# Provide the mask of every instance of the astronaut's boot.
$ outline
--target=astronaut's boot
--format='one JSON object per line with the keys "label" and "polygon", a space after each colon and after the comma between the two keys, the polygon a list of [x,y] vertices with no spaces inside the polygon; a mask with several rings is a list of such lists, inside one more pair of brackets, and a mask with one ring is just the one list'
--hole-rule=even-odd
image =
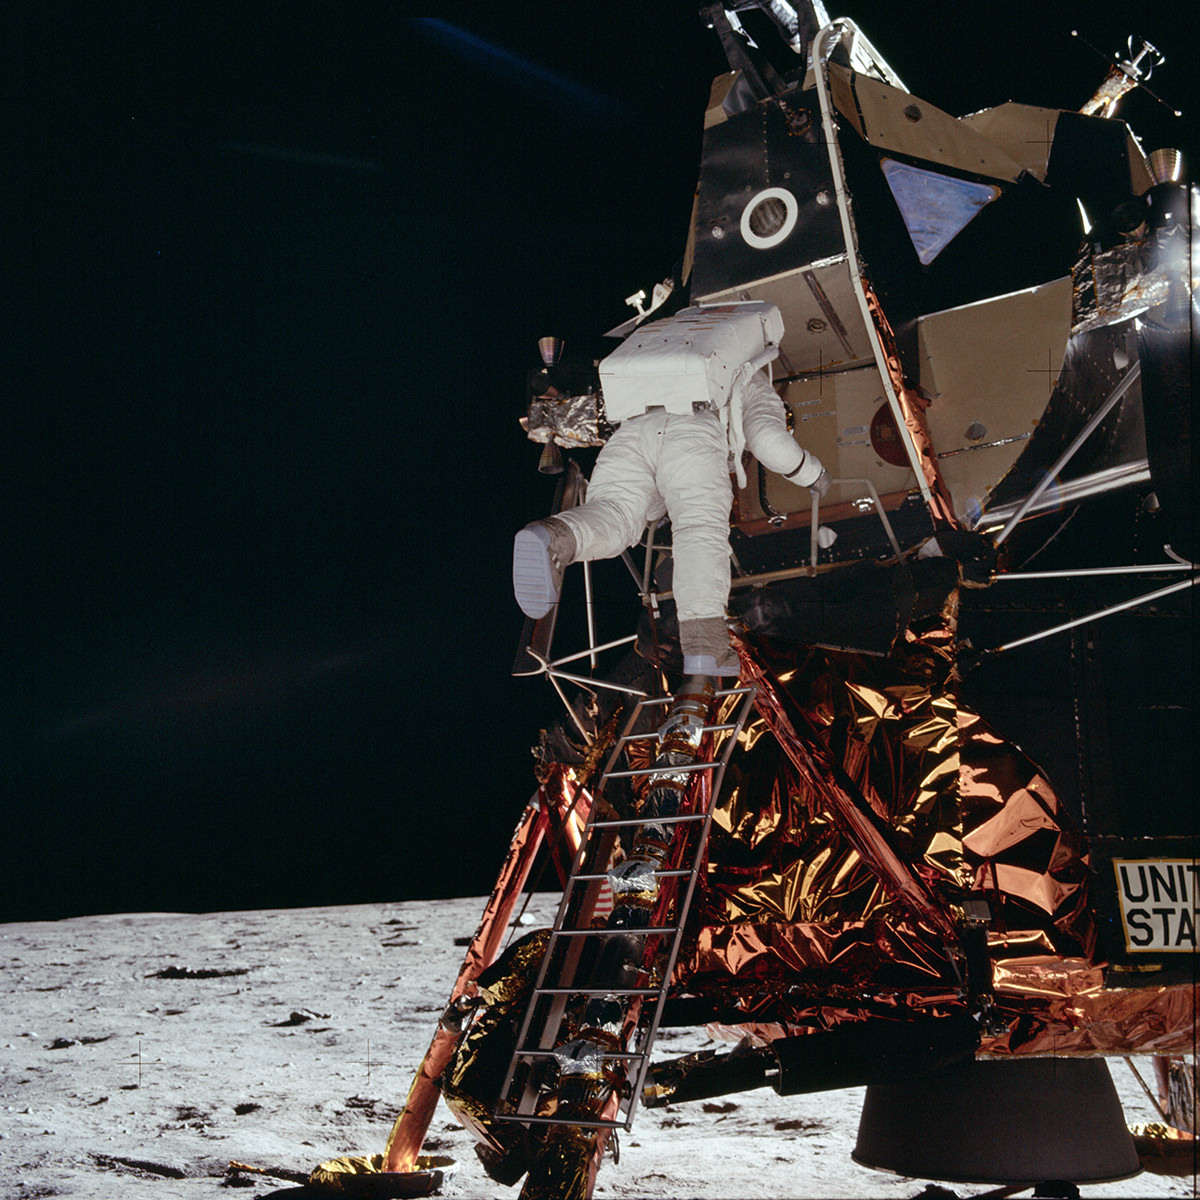
{"label": "astronaut's boot", "polygon": [[730,642],[728,625],[723,617],[683,619],[679,622],[681,647],[684,658],[684,676],[736,677],[740,676],[740,662]]}
{"label": "astronaut's boot", "polygon": [[575,560],[576,542],[570,527],[553,516],[530,524],[515,534],[513,559],[513,586],[518,605],[526,616],[535,619],[545,616],[558,601],[565,567]]}

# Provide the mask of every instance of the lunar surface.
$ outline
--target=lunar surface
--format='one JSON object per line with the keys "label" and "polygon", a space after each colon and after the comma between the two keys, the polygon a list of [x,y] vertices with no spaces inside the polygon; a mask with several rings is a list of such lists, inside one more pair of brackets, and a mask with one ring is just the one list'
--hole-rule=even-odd
{"label": "lunar surface", "polygon": [[[252,1197],[312,1197],[304,1181],[314,1165],[339,1155],[380,1153],[431,1036],[483,907],[479,898],[311,909],[222,913],[112,915],[0,926],[0,1197],[9,1200],[56,1196],[93,1200],[196,1200],[226,1186]],[[851,1159],[864,1089],[786,1098],[764,1089],[697,1104],[639,1111],[632,1131],[621,1136],[619,1163],[604,1162],[597,1197],[731,1198],[981,1196],[995,1191],[987,1185],[936,1185],[858,1167]],[[442,1104],[427,1133],[425,1153],[453,1158],[458,1166],[439,1192],[445,1197],[515,1198],[520,1190],[491,1182],[474,1156],[471,1139]],[[1146,1171],[1131,1180],[1080,1187],[1084,1198],[1195,1196],[1195,1177]],[[1117,1058],[1109,1063],[1130,1123],[1158,1119],[1127,1065]],[[703,1030],[664,1030],[657,1047],[664,1057],[705,1045]],[[528,907],[529,924],[549,924],[556,897],[539,894]],[[1134,1060],[1149,1082],[1150,1061]]]}

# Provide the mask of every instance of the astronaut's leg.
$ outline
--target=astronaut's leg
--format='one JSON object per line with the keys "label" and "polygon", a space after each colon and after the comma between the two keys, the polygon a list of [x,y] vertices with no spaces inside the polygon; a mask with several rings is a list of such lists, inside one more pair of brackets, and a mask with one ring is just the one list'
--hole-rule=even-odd
{"label": "astronaut's leg", "polygon": [[513,574],[514,591],[523,613],[535,619],[545,615],[558,600],[564,568],[572,562],[615,557],[639,539],[650,514],[662,515],[663,503],[654,486],[653,471],[644,448],[655,445],[654,431],[646,426],[652,413],[625,421],[609,440],[598,457],[584,504],[534,523],[519,531],[514,542]]}
{"label": "astronaut's leg", "polygon": [[666,510],[655,486],[653,457],[660,439],[658,432],[665,415],[661,410],[653,410],[622,423],[600,452],[587,489],[586,502],[581,506],[560,512],[555,519],[569,527],[576,542],[575,562],[615,557],[640,539],[650,514],[661,515]]}
{"label": "astronaut's leg", "polygon": [[674,561],[673,584],[686,675],[736,676],[741,668],[730,644],[725,614],[730,585],[729,516],[732,499],[725,432],[718,414],[706,411],[694,414],[669,416],[655,479],[671,516]]}

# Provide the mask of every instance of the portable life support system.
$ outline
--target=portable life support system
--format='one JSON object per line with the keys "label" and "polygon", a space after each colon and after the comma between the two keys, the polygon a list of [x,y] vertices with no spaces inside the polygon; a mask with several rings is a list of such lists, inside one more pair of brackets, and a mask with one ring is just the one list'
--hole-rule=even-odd
{"label": "portable life support system", "polygon": [[606,418],[615,425],[658,406],[672,413],[691,413],[708,409],[721,415],[726,430],[732,463],[741,487],[746,486],[741,452],[745,444],[741,416],[741,393],[746,380],[778,357],[784,326],[779,307],[765,301],[746,301],[688,307],[670,317],[641,326],[598,365]]}

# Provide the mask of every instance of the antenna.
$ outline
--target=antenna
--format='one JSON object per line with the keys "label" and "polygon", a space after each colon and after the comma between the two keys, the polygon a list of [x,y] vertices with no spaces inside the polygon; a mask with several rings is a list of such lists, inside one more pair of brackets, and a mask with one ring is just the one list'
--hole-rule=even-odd
{"label": "antenna", "polygon": [[1122,61],[1106,55],[1080,35],[1076,29],[1070,33],[1110,65],[1108,73],[1095,93],[1079,111],[1085,115],[1112,117],[1121,98],[1138,85],[1154,100],[1165,107],[1177,117],[1182,117],[1182,112],[1173,108],[1145,85],[1153,70],[1165,62],[1165,56],[1148,41],[1142,40],[1140,48],[1135,52],[1133,35],[1128,38],[1128,58]]}

